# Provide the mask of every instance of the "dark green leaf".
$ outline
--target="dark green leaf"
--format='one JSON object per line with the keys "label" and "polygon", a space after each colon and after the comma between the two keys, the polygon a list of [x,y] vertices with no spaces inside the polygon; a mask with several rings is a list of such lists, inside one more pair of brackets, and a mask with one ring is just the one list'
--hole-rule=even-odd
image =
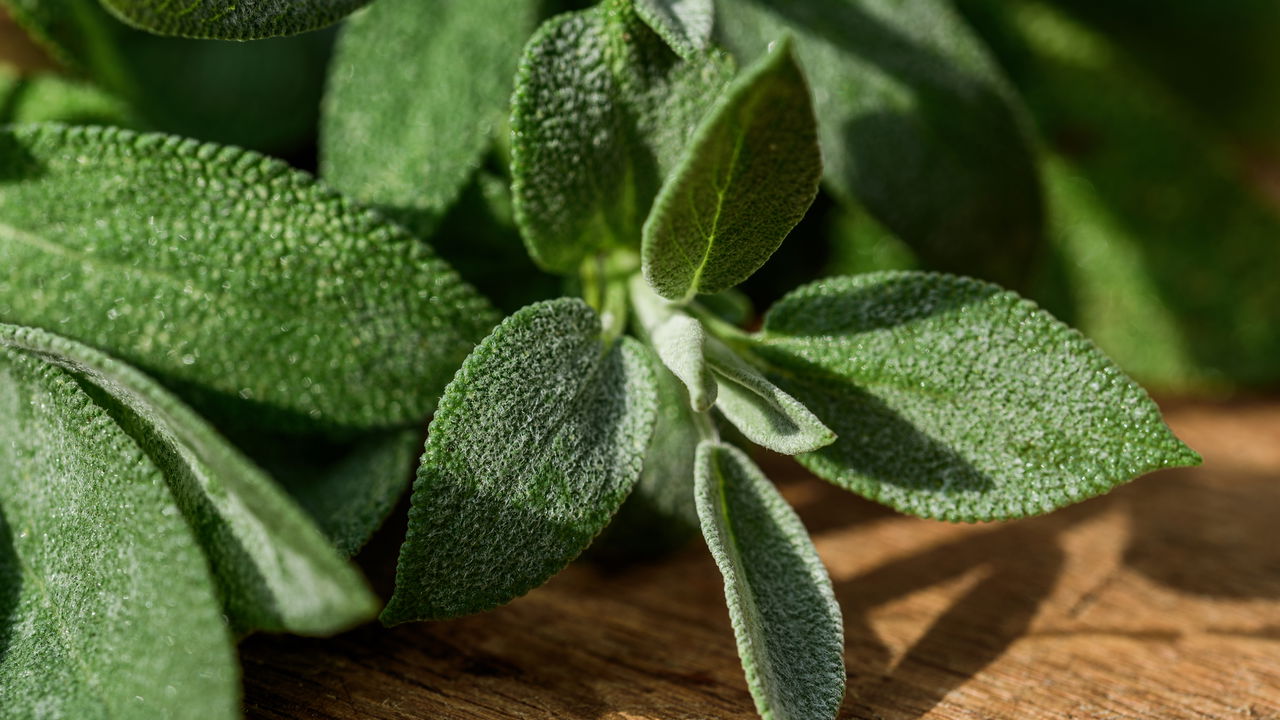
{"label": "dark green leaf", "polygon": [[497,607],[542,584],[576,557],[607,524],[638,479],[655,420],[655,392],[647,352],[627,337],[610,347],[602,342],[600,320],[581,300],[563,299],[534,304],[509,317],[471,354],[441,399],[415,486],[407,539],[401,552],[395,593],[383,615],[384,623],[453,617]]}
{"label": "dark green leaf", "polygon": [[0,10],[7,9],[20,26],[55,60],[66,69],[93,78],[113,90],[122,90],[128,82],[113,32],[114,21],[101,8],[96,0],[0,0]]}
{"label": "dark green leaf", "polygon": [[411,209],[437,216],[454,202],[507,118],[513,78],[523,46],[537,23],[537,0],[438,0],[425,12],[421,0],[382,0],[350,20],[344,28],[332,63],[322,134],[323,175],[330,183],[364,201],[401,210]]}
{"label": "dark green leaf", "polygon": [[236,658],[204,556],[165,482],[162,472],[91,398],[72,374],[32,355],[0,347],[0,714],[7,718],[151,718],[230,719],[239,717]]}
{"label": "dark green leaf", "polygon": [[929,273],[889,272],[826,280],[801,288],[779,302],[768,315],[754,350],[775,369],[772,377],[824,420],[839,436],[835,444],[799,459],[814,472],[841,486],[915,516],[966,521],[1003,519],[1038,514],[1099,494],[1148,471],[1197,463],[1199,458],[1168,431],[1154,402],[1086,339],[1018,295],[980,281]]}
{"label": "dark green leaf", "polygon": [[783,33],[794,35],[797,54],[813,88],[828,186],[841,198],[859,202],[895,234],[913,246],[929,265],[948,271],[981,274],[1010,286],[1022,281],[1042,233],[1042,201],[1028,137],[1017,100],[986,51],[946,0],[719,0],[717,18],[718,36],[742,59],[755,58]]}
{"label": "dark green leaf", "polygon": [[67,372],[82,388],[147,455],[164,476],[177,503],[197,536],[212,568],[228,615],[236,629],[282,631],[304,634],[326,634],[339,631],[375,615],[378,605],[356,570],[343,561],[309,519],[281,490],[184,405],[141,373],[90,348],[39,330],[0,325],[0,346],[32,355]]}
{"label": "dark green leaf", "polygon": [[48,328],[104,350],[155,375],[212,411],[234,408],[236,417],[259,424],[353,429],[403,425],[425,417],[456,366],[495,319],[487,304],[417,240],[374,214],[356,208],[301,173],[252,153],[166,137],[109,130],[39,126],[0,132],[0,178],[14,178],[0,184],[0,320]]}
{"label": "dark green leaf", "polygon": [[724,578],[726,598],[746,676],[760,716],[768,720],[818,720],[835,717],[844,694],[843,633],[840,611],[828,576],[801,521],[779,493],[744,453],[729,445],[706,442],[697,450],[696,495],[698,512],[706,541]]}
{"label": "dark green leaf", "polygon": [[690,59],[696,58],[699,52],[707,50],[710,45],[714,21],[714,0],[635,0],[635,7],[638,15],[681,56]]}
{"label": "dark green leaf", "polygon": [[329,25],[367,4],[370,0],[240,0],[230,3],[217,0],[189,0],[180,4],[169,0],[101,0],[104,5],[123,20],[139,28],[159,34],[196,38],[228,40],[251,40],[299,34]]}
{"label": "dark green leaf", "polygon": [[698,129],[682,162],[665,183],[644,226],[642,258],[645,277],[660,295],[672,300],[687,300],[697,293],[714,293],[736,286],[764,264],[811,205],[817,193],[823,169],[808,88],[787,42],[771,51],[734,81]]}
{"label": "dark green leaf", "polygon": [[532,256],[545,268],[565,273],[576,272],[587,254],[610,245],[638,246],[641,228],[662,179],[671,171],[702,116],[731,72],[731,62],[716,52],[701,53],[695,60],[682,60],[636,14],[629,0],[607,0],[596,8],[555,17],[540,28],[528,46],[517,75],[512,122],[512,170],[516,216]]}

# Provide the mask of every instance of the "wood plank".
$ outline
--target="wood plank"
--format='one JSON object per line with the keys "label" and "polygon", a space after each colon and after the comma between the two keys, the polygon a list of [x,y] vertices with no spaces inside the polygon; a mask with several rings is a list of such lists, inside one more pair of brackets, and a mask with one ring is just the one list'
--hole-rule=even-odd
{"label": "wood plank", "polygon": [[[866,720],[1008,718],[1228,718],[1280,720],[1280,402],[1245,404],[1182,404],[1167,408],[1174,430],[1207,458],[1204,467],[1153,474],[1116,492],[1046,517],[995,525],[957,526],[902,517],[810,478],[784,460],[767,467],[802,514],[835,581],[846,624],[849,689],[840,717]],[[754,718],[736,656],[716,570],[704,548],[695,546],[662,563],[615,570],[578,563],[546,586],[495,612],[455,621],[383,629],[372,625],[330,640],[255,636],[242,645],[249,718],[638,719]],[[384,590],[394,558],[396,530],[389,530],[365,555],[371,574]]]}

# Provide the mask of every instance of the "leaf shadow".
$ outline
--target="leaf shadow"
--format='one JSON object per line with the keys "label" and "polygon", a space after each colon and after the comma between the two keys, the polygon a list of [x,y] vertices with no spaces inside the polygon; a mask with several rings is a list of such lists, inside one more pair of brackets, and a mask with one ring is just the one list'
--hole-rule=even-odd
{"label": "leaf shadow", "polygon": [[0,665],[4,662],[12,637],[22,586],[22,575],[16,549],[14,545],[12,532],[3,511],[0,507]]}
{"label": "leaf shadow", "polygon": [[0,183],[5,183],[31,180],[40,177],[44,171],[43,167],[17,138],[10,132],[0,130]]}
{"label": "leaf shadow", "polygon": [[[928,303],[921,301],[919,282],[877,282],[850,289],[845,287],[837,294],[812,296],[805,299],[803,313],[786,313],[785,321],[787,328],[784,332],[770,327],[770,335],[793,336],[820,336],[833,337],[856,336],[875,331],[888,330],[976,305],[1002,291],[998,287],[974,284],[962,294],[933,295]],[[769,346],[765,344],[757,349],[769,356]],[[793,364],[793,354],[787,353],[787,364]],[[813,371],[823,372],[814,366]]]}

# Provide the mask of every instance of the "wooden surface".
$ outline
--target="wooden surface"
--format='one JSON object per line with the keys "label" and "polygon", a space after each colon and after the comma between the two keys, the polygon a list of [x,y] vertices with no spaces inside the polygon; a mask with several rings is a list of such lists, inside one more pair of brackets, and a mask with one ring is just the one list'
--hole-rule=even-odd
{"label": "wooden surface", "polygon": [[[1280,719],[1280,403],[1171,406],[1168,415],[1174,430],[1207,458],[1204,467],[1152,474],[1112,494],[1049,516],[999,525],[957,526],[902,517],[804,476],[783,460],[767,467],[774,477],[795,477],[783,489],[800,510],[831,572],[845,616],[849,686],[841,717],[866,719],[945,718],[1201,718]],[[577,564],[545,587],[493,613],[456,621],[385,629],[371,625],[331,640],[256,636],[242,645],[249,718],[621,719],[754,718],[730,632],[719,577],[704,547],[693,546],[670,561],[616,571]],[[365,554],[374,581],[384,587],[397,540],[391,530]]]}

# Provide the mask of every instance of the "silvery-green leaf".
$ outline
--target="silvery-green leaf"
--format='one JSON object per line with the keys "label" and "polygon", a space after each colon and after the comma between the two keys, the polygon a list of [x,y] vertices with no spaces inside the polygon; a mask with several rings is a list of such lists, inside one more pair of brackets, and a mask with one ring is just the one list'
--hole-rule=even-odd
{"label": "silvery-green leaf", "polygon": [[30,355],[66,372],[150,458],[162,474],[207,557],[230,620],[238,630],[285,631],[302,634],[326,634],[340,631],[376,614],[378,603],[355,568],[344,561],[310,520],[276,485],[182,403],[141,373],[90,348],[40,330],[0,324],[0,347]]}
{"label": "silvery-green leaf", "polygon": [[773,368],[770,376],[837,432],[836,443],[799,459],[807,468],[836,484],[910,514],[950,520],[998,520],[1042,513],[1101,493],[1151,470],[1199,463],[1199,458],[1170,432],[1150,397],[1082,336],[1018,295],[982,281],[930,273],[888,272],[824,280],[796,290],[771,308],[753,351]]}
{"label": "silvery-green leaf", "polygon": [[716,380],[705,358],[704,348],[707,338],[706,333],[700,322],[686,315],[679,314],[673,316],[652,332],[651,341],[664,365],[686,386],[691,407],[698,412],[705,412],[715,403],[717,392]]}
{"label": "silvery-green leaf", "polygon": [[725,444],[706,442],[698,446],[696,478],[697,509],[706,541],[724,578],[726,599],[747,681],[760,716],[769,720],[818,720],[835,717],[844,694],[843,633],[840,611],[828,576],[800,519],[744,452]]}
{"label": "silvery-green leaf", "polygon": [[441,398],[414,487],[408,535],[401,551],[395,592],[382,616],[388,624],[420,619],[442,619],[486,610],[508,602],[545,582],[584,550],[609,521],[635,484],[653,429],[655,413],[654,371],[642,346],[628,338],[605,345],[598,315],[579,299],[562,299],[534,304],[512,315],[473,351]]}
{"label": "silvery-green leaf", "polygon": [[536,25],[538,3],[534,0],[436,0],[425,9],[421,0],[380,0],[345,23],[332,61],[321,135],[322,175],[328,182],[360,200],[380,206],[437,217],[455,201],[508,117],[513,78],[522,49]]}
{"label": "silvery-green leaf", "polygon": [[193,38],[227,40],[254,40],[298,34],[318,29],[334,23],[366,4],[371,0],[237,0],[230,2],[211,0],[101,0],[102,4],[125,22],[153,33]]}
{"label": "silvery-green leaf", "polygon": [[512,118],[512,174],[516,217],[531,255],[543,267],[560,273],[574,273],[588,254],[610,246],[638,246],[643,223],[662,180],[676,164],[689,138],[731,72],[731,61],[713,50],[686,61],[678,56],[637,15],[630,0],[606,0],[597,7],[552,18],[539,29],[527,47],[517,75]]}
{"label": "silvery-green leaf", "polygon": [[707,359],[718,383],[717,409],[752,442],[780,453],[792,455],[814,451],[835,442],[835,434],[801,402],[779,388],[758,370],[717,339],[708,337],[706,345]]}
{"label": "silvery-green leaf", "polygon": [[403,425],[425,418],[457,365],[496,319],[491,308],[419,240],[280,163],[252,153],[158,135],[141,135],[111,129],[30,126],[0,131],[0,321],[47,328],[103,350],[155,376],[212,415],[274,427],[318,427],[343,431]]}
{"label": "silvery-green leaf", "polygon": [[37,356],[0,346],[0,714],[6,718],[151,718],[231,720],[240,716],[236,657],[205,557],[156,464],[92,397],[75,376]]}
{"label": "silvery-green leaf", "polygon": [[636,13],[683,58],[695,58],[700,51],[705,51],[710,46],[714,20],[714,0],[635,0]]}
{"label": "silvery-green leaf", "polygon": [[671,300],[686,300],[698,293],[714,293],[734,287],[761,267],[805,214],[816,195],[823,168],[813,110],[805,80],[792,55],[790,43],[784,40],[732,83],[699,127],[682,161],[662,187],[643,229],[642,259],[645,277],[659,294]]}

